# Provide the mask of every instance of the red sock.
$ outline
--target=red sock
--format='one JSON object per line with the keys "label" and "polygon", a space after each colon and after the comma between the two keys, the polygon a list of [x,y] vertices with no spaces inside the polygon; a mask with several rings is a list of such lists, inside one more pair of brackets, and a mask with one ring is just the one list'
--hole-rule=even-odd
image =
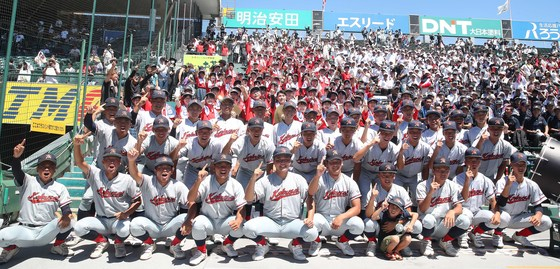
{"label": "red sock", "polygon": [[223,245],[226,245],[233,244],[233,242],[230,238],[229,236],[223,241]]}
{"label": "red sock", "polygon": [[94,241],[97,243],[105,242],[108,240],[102,235],[100,233]]}
{"label": "red sock", "polygon": [[478,226],[473,230],[473,234],[483,234],[485,231],[479,226]]}
{"label": "red sock", "polygon": [[16,249],[18,247],[15,245],[11,245],[9,246],[4,248],[4,250],[9,251]]}
{"label": "red sock", "polygon": [[178,238],[176,237],[172,240],[171,245],[172,246],[174,246],[180,243],[182,241]]}
{"label": "red sock", "polygon": [[123,242],[122,241],[120,238],[115,238],[114,241],[115,244],[119,244]]}
{"label": "red sock", "polygon": [[494,232],[494,236],[495,235],[501,236],[503,234],[502,231],[495,230]]}
{"label": "red sock", "polygon": [[152,238],[150,237],[148,237],[145,241],[144,239],[144,243],[148,245],[154,244],[154,242]]}
{"label": "red sock", "polygon": [[301,245],[301,243],[298,239],[294,238],[292,241],[292,245],[295,246]]}
{"label": "red sock", "polygon": [[377,238],[375,237],[371,237],[367,239],[369,240],[367,241],[372,242],[370,241],[374,242],[377,242]]}
{"label": "red sock", "polygon": [[322,241],[321,240],[319,236],[314,240],[314,241],[318,243]]}
{"label": "red sock", "polygon": [[265,238],[263,236],[261,240],[257,242],[257,244],[262,245],[266,245],[267,243]]}
{"label": "red sock", "polygon": [[526,228],[518,232],[516,232],[516,235],[526,237],[531,235],[534,233],[528,228]]}
{"label": "red sock", "polygon": [[453,240],[453,238],[447,234],[446,234],[442,240],[444,242],[448,242]]}
{"label": "red sock", "polygon": [[342,243],[348,242],[349,240],[345,235],[341,235],[343,236],[339,237],[338,241]]}
{"label": "red sock", "polygon": [[54,246],[58,246],[64,243],[65,241],[66,240],[56,239],[53,245]]}
{"label": "red sock", "polygon": [[423,240],[427,241],[431,241],[431,237],[424,237]]}
{"label": "red sock", "polygon": [[206,245],[205,243],[204,245],[198,246],[197,249],[203,253],[206,253],[207,252]]}

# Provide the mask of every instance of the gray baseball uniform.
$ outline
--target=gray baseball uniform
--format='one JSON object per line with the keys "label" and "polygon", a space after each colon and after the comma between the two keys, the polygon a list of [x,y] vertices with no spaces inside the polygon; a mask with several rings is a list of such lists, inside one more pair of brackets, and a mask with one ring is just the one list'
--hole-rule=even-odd
{"label": "gray baseball uniform", "polygon": [[158,143],[154,134],[147,137],[142,143],[141,147],[143,150],[143,155],[146,157],[144,169],[143,169],[142,173],[148,175],[152,175],[155,168],[155,160],[159,157],[166,155],[170,155],[173,150],[177,147],[179,142],[176,138],[170,136],[169,135],[162,145]]}
{"label": "gray baseball uniform", "polygon": [[224,120],[221,116],[217,118],[216,123],[219,127],[219,129],[213,133],[213,138],[217,140],[222,147],[227,144],[230,138],[233,133],[237,133],[238,137],[240,137],[245,134],[245,127],[242,121],[238,119],[234,118],[229,118],[228,120]]}
{"label": "gray baseball uniform", "polygon": [[517,149],[508,142],[503,139],[499,139],[497,143],[493,144],[489,139],[484,142],[481,150],[482,156],[482,160],[478,171],[491,179],[495,179],[499,167],[504,160],[509,160],[513,153],[517,152]]}
{"label": "gray baseball uniform", "polygon": [[317,140],[314,140],[312,145],[308,148],[304,146],[301,137],[298,141],[302,144],[294,154],[292,159],[292,163],[293,171],[298,174],[304,177],[308,183],[309,183],[315,174],[318,166],[321,161],[326,155],[325,145],[321,142]]}
{"label": "gray baseball uniform", "polygon": [[294,121],[289,125],[283,121],[278,123],[273,126],[273,140],[276,147],[281,146],[285,146],[292,149],[294,143],[301,131],[302,123],[298,121]]}
{"label": "gray baseball uniform", "polygon": [[[465,160],[465,152],[467,149],[467,147],[461,143],[455,142],[454,146],[450,149],[444,142],[436,157],[439,158],[444,157],[448,159],[450,164],[450,169],[449,178],[452,179],[456,174],[457,168],[463,165]],[[435,145],[433,145],[432,148],[435,149]]]}
{"label": "gray baseball uniform", "polygon": [[186,167],[186,171],[183,172],[184,176],[182,180],[187,187],[190,189],[197,179],[198,173],[206,164],[211,164],[213,159],[217,158],[221,153],[221,146],[213,139],[211,139],[208,145],[204,148],[200,146],[198,137],[195,137],[194,139],[179,151],[179,158],[188,158],[188,164]]}
{"label": "gray baseball uniform", "polygon": [[[156,114],[155,114],[151,111],[146,111],[140,110],[142,111],[139,111],[137,116],[135,126],[135,131],[136,129],[138,133],[139,132],[143,130],[145,126],[147,127],[146,131],[150,134],[152,133],[153,123],[153,122],[157,116]],[[170,131],[173,126],[173,121],[166,116],[168,118],[169,122],[169,127]]]}
{"label": "gray baseball uniform", "polygon": [[254,146],[252,145],[248,136],[244,136],[234,142],[231,148],[232,156],[240,163],[238,172],[236,178],[245,189],[254,171],[262,161],[263,163],[263,167],[267,164],[272,163],[272,155],[274,151],[274,146],[267,139],[261,138],[258,144]]}
{"label": "gray baseball uniform", "polygon": [[352,175],[354,167],[353,156],[365,145],[358,139],[352,138],[351,142],[347,145],[344,144],[340,135],[334,139],[330,142],[334,145],[333,150],[337,151],[341,155],[343,159],[342,171],[345,175],[350,176]]}
{"label": "gray baseball uniform", "polygon": [[426,143],[420,140],[416,147],[410,146],[403,154],[405,161],[405,165],[403,169],[399,169],[397,172],[394,183],[400,186],[407,188],[410,192],[414,203],[416,202],[416,189],[418,182],[422,181],[422,171],[428,164],[433,152],[432,148]]}
{"label": "gray baseball uniform", "polygon": [[441,128],[436,131],[430,130],[432,129],[427,129],[422,132],[421,140],[431,146],[434,146],[439,139],[444,139],[443,133]]}
{"label": "gray baseball uniform", "polygon": [[370,192],[373,182],[377,182],[378,176],[379,166],[384,163],[390,163],[395,164],[398,156],[399,147],[391,142],[389,142],[387,148],[383,150],[379,146],[379,144],[375,144],[367,153],[362,159],[360,176],[358,181],[358,185],[362,194],[361,201],[362,207],[366,205],[368,201],[366,199],[367,193]]}

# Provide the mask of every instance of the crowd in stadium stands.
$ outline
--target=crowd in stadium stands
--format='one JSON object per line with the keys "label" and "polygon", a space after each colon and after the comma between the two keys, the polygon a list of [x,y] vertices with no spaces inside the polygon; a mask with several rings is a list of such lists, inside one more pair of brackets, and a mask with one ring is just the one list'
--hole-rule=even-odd
{"label": "crowd in stadium stands", "polygon": [[[277,236],[292,239],[289,248],[296,260],[318,255],[323,243],[321,236],[333,235],[334,244],[346,255],[355,255],[349,241],[367,241],[366,251],[358,255],[376,256],[376,251],[391,261],[413,254],[408,246],[412,239],[420,241],[419,253],[428,256],[434,255],[432,239],[437,240],[446,255],[457,257],[460,248],[485,248],[482,235],[490,231],[492,247],[503,248],[505,239],[511,239],[524,247],[534,247],[527,237],[549,229],[552,225],[541,204],[547,199],[536,183],[525,177],[528,160],[519,148],[538,147],[549,137],[560,137],[559,63],[557,43],[550,54],[540,55],[535,48],[502,39],[490,39],[480,48],[467,39],[458,38],[455,44],[445,45],[441,36],[432,36],[428,47],[400,31],[364,30],[362,42],[337,30],[320,39],[312,34],[301,37],[295,32],[267,29],[250,34],[243,28],[228,35],[223,30],[205,39],[195,39],[189,46],[193,52],[229,56],[210,68],[197,67],[188,62],[175,69],[176,60],[159,57],[157,64],[131,71],[119,95],[118,75],[109,46],[102,55],[105,66],[111,65],[102,88],[103,106],[89,108],[83,121],[88,130],[74,139],[75,163],[83,170],[91,187],[84,196],[74,228],[76,236],[98,244],[89,257],[98,259],[107,249],[107,235],[115,234],[115,257],[126,257],[125,239],[143,241],[142,259],[149,259],[155,249],[154,239],[168,236],[174,258],[186,258],[180,242],[191,233],[196,245],[188,263],[195,265],[207,258],[206,237],[215,234],[214,240],[227,256],[235,257],[234,241],[243,236],[256,242],[253,260],[262,260]],[[93,165],[84,161],[80,146],[89,135],[96,138]],[[17,253],[17,241],[10,243],[0,241],[5,247],[0,259],[5,262]],[[54,245],[53,253],[71,256],[73,252],[60,236]],[[14,148],[15,168],[22,150],[23,142]],[[307,256],[302,249],[303,241],[311,243]],[[107,187],[104,182],[118,178],[120,183]],[[503,231],[507,228],[517,229],[510,238]],[[140,203],[144,204],[145,213],[138,213]],[[142,192],[129,188],[137,183]],[[236,68],[240,62],[246,69]]]}

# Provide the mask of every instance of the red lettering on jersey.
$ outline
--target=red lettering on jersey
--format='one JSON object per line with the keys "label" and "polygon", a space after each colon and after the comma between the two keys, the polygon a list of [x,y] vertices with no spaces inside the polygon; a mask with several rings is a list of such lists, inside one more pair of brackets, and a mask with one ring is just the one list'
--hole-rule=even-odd
{"label": "red lettering on jersey", "polygon": [[298,136],[300,134],[285,134],[281,136],[280,137],[278,143],[280,145],[284,144],[293,138]]}
{"label": "red lettering on jersey", "polygon": [[190,162],[196,163],[199,163],[207,160],[211,160],[212,158],[212,156],[201,156],[197,158],[192,158],[191,157]]}
{"label": "red lettering on jersey", "polygon": [[501,159],[503,158],[503,154],[484,153],[483,155],[482,153],[482,160],[485,161],[490,160]]}
{"label": "red lettering on jersey", "polygon": [[250,162],[263,159],[265,157],[262,155],[250,154],[248,155],[244,158],[242,159],[246,162]]}
{"label": "red lettering on jersey", "polygon": [[484,195],[483,194],[483,190],[473,190],[475,189],[469,191],[469,197],[480,196]]}
{"label": "red lettering on jersey", "polygon": [[317,162],[318,160],[318,158],[312,158],[304,157],[300,156],[296,162],[299,164],[304,164],[308,163]]}
{"label": "red lettering on jersey", "polygon": [[27,197],[28,201],[29,201],[34,204],[43,203],[54,202],[58,202],[59,200],[60,199],[56,196],[51,196],[43,194],[41,194],[38,192],[34,192],[29,196]]}
{"label": "red lettering on jersey", "polygon": [[353,158],[353,156],[351,155],[343,155],[342,157],[343,161],[352,160]]}
{"label": "red lettering on jersey", "polygon": [[98,189],[97,192],[101,197],[102,198],[122,197],[124,195],[124,191],[119,192],[113,191],[108,190],[102,187]]}
{"label": "red lettering on jersey", "polygon": [[261,135],[267,138],[270,138],[270,135],[268,134],[263,134]]}
{"label": "red lettering on jersey", "polygon": [[212,204],[220,202],[227,202],[234,201],[235,199],[235,197],[222,194],[223,193],[212,193],[208,195],[208,196],[205,200],[206,203],[208,204]]}
{"label": "red lettering on jersey", "polygon": [[517,196],[510,196],[507,201],[508,204],[512,204],[514,203],[528,201],[530,198],[530,196],[521,196],[515,195]]}
{"label": "red lettering on jersey", "polygon": [[299,195],[300,193],[299,189],[297,188],[289,190],[282,188],[283,189],[278,189],[274,191],[270,197],[270,200],[273,201],[278,201],[283,198],[292,196]]}
{"label": "red lettering on jersey", "polygon": [[153,205],[158,206],[167,203],[173,203],[177,200],[176,199],[175,197],[168,197],[161,195],[163,196],[156,196],[149,200]]}
{"label": "red lettering on jersey", "polygon": [[456,160],[450,160],[450,165],[459,165],[460,164],[459,160],[455,159]]}
{"label": "red lettering on jersey", "polygon": [[436,198],[432,198],[430,205],[430,207],[435,207],[436,205],[448,203],[452,202],[452,201],[451,197],[438,197]]}
{"label": "red lettering on jersey", "polygon": [[237,132],[240,129],[221,129],[215,133],[214,137],[218,138],[226,135],[230,135]]}
{"label": "red lettering on jersey", "polygon": [[153,123],[150,123],[146,124],[144,128],[145,128],[146,132],[151,132],[153,129]]}
{"label": "red lettering on jersey", "polygon": [[185,132],[182,137],[184,137],[186,139],[193,137],[197,136],[196,135],[196,132]]}
{"label": "red lettering on jersey", "polygon": [[146,154],[145,152],[145,156],[150,160],[155,160],[159,157],[165,156],[166,155],[160,152],[147,152]]}
{"label": "red lettering on jersey", "polygon": [[381,166],[382,163],[383,165],[383,161],[379,160],[371,160],[371,161],[367,163],[371,166]]}
{"label": "red lettering on jersey", "polygon": [[416,158],[410,158],[405,160],[405,165],[407,165],[418,162],[422,162],[423,158],[424,157],[418,157]]}
{"label": "red lettering on jersey", "polygon": [[342,191],[332,190],[328,190],[323,197],[323,200],[328,200],[339,197],[347,197],[348,195],[348,191]]}

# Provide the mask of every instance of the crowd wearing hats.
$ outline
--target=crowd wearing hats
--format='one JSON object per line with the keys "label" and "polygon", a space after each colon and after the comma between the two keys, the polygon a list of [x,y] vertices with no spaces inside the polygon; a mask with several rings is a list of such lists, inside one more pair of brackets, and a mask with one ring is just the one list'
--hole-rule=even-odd
{"label": "crowd wearing hats", "polygon": [[[359,45],[340,39],[318,41],[287,37],[274,39],[252,39],[253,45],[247,52],[246,72],[238,72],[232,64],[221,63],[207,72],[185,69],[175,92],[148,86],[131,98],[130,107],[122,108],[116,98],[106,98],[103,112],[89,109],[83,123],[98,140],[96,163],[90,166],[82,163],[80,147],[74,147],[81,168],[94,184],[104,174],[119,177],[129,173],[137,186],[145,188],[148,181],[157,189],[173,175],[173,183],[188,190],[205,188],[231,181],[241,192],[222,194],[216,198],[198,197],[202,191],[188,195],[188,200],[177,201],[170,213],[175,217],[182,213],[180,208],[202,203],[200,213],[189,210],[191,218],[204,215],[209,219],[235,216],[236,228],[217,228],[215,233],[222,236],[222,250],[230,257],[237,256],[233,244],[241,235],[254,240],[257,245],[253,260],[261,260],[269,250],[260,222],[250,212],[259,211],[283,228],[311,199],[324,210],[317,192],[326,191],[325,196],[344,205],[326,220],[338,228],[336,245],[346,255],[355,255],[349,241],[366,241],[368,257],[381,250],[390,261],[412,255],[409,245],[412,239],[421,241],[419,252],[427,256],[434,255],[432,240],[436,240],[447,255],[456,257],[460,251],[451,243],[456,240],[460,248],[485,247],[480,234],[493,230],[491,246],[503,248],[504,228],[519,229],[511,238],[524,247],[534,247],[527,237],[549,229],[552,221],[542,213],[542,204],[546,199],[536,183],[524,177],[528,160],[516,147],[539,146],[545,138],[560,136],[560,111],[557,96],[559,81],[557,56],[532,54],[516,43],[495,47],[492,39],[482,48],[454,46],[420,49],[369,42]],[[300,222],[301,234],[268,233],[291,238],[290,249],[297,261],[316,254],[321,247],[319,234],[332,232],[307,218]],[[170,250],[175,258],[186,257],[178,245],[191,231],[197,246],[189,262],[195,266],[207,257],[204,233],[186,216],[185,223],[177,225]],[[94,233],[78,229],[82,238],[95,241],[97,246],[90,257],[97,258],[107,249],[106,234],[119,233],[115,244],[116,256],[123,257],[121,242],[131,233],[113,230]],[[144,247],[141,259],[150,259],[156,236],[143,234],[130,227],[132,235],[141,240]],[[137,207],[139,193],[130,192],[125,208]],[[230,202],[227,212],[209,210],[214,202]],[[403,224],[399,231],[379,229],[385,223]],[[302,241],[312,243],[307,256],[302,252]],[[289,198],[289,205],[281,210],[276,202]],[[142,188],[143,204],[153,198]],[[99,193],[111,196],[114,192],[93,192],[96,204]],[[159,214],[148,215],[150,221],[158,222]],[[175,109],[164,101],[176,99]],[[349,182],[345,189],[337,189],[342,181]],[[526,213],[529,205],[536,207],[535,213]],[[277,189],[284,182],[293,189]],[[78,221],[77,227],[83,227],[87,217]],[[78,145],[87,133],[74,141]],[[122,219],[134,218],[128,213]]]}

